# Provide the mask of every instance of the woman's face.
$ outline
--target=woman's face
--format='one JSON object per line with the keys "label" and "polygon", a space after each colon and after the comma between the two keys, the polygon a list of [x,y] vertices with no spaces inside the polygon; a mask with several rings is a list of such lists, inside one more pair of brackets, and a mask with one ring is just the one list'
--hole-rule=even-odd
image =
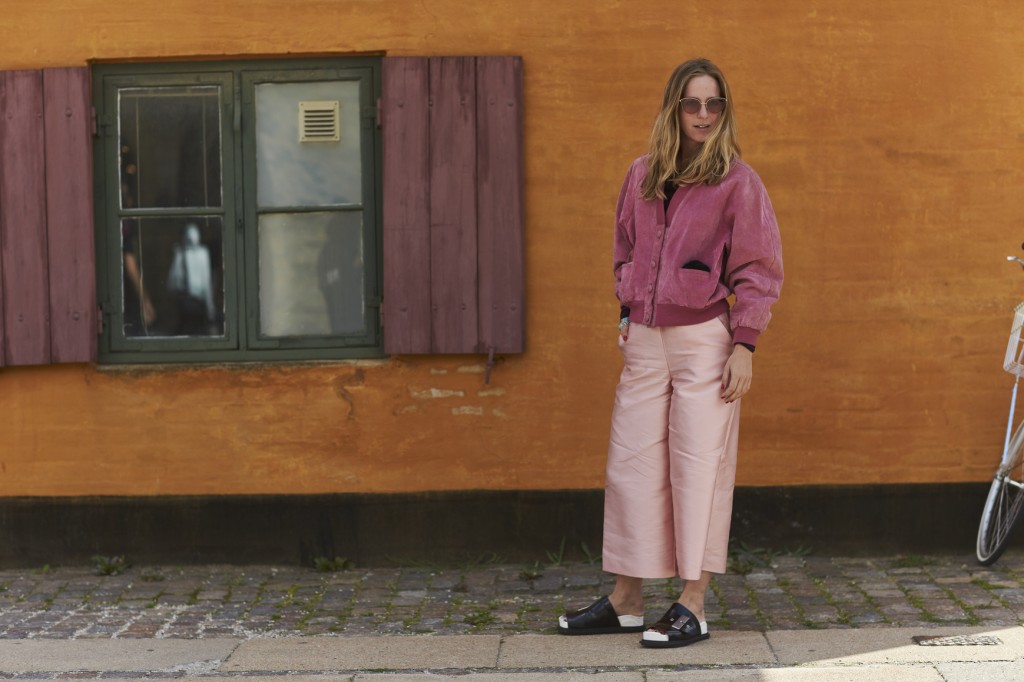
{"label": "woman's face", "polygon": [[679,105],[680,125],[683,137],[682,141],[684,153],[695,151],[707,139],[722,113],[710,113],[706,105],[708,99],[721,97],[718,83],[713,77],[706,75],[700,75],[692,78],[686,84],[683,95],[683,99],[696,99],[702,103],[697,113],[690,114],[685,111],[683,101]]}

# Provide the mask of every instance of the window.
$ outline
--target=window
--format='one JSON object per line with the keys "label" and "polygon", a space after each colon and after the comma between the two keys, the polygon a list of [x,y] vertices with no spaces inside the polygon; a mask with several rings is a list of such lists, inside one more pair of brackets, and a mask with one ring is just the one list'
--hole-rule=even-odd
{"label": "window", "polygon": [[109,362],[179,362],[364,357],[381,355],[380,140],[376,122],[380,75],[380,59],[338,59],[167,64],[103,65],[93,69],[93,93],[99,127],[95,153],[98,294],[103,320],[99,360]]}
{"label": "window", "polygon": [[514,56],[434,57],[347,59],[61,67],[0,73],[0,315],[0,367],[81,362],[177,362],[368,357],[383,354],[522,353],[525,345],[522,58]]}

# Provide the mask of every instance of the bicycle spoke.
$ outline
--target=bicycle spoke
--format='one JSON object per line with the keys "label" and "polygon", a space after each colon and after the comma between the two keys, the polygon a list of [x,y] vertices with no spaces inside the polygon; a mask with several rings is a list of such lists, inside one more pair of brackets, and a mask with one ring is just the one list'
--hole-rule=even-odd
{"label": "bicycle spoke", "polygon": [[993,531],[992,543],[988,543],[990,548],[998,546],[1007,538],[1011,530],[1012,522],[1015,518],[1022,501],[1021,493],[1010,491],[1009,486],[1013,486],[1019,490],[1021,486],[1010,479],[1004,479],[1001,483],[998,500],[996,506],[996,516]]}
{"label": "bicycle spoke", "polygon": [[1003,526],[1003,498],[1002,491],[1000,491],[995,511],[995,522],[992,528],[992,538],[993,542],[989,545],[993,547],[999,544],[1000,538],[1000,531]]}

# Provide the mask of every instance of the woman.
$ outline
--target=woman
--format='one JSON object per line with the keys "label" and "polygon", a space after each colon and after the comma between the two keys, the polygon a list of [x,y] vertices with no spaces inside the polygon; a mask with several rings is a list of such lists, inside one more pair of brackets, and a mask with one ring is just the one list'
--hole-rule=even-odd
{"label": "woman", "polygon": [[[619,344],[624,356],[624,367],[616,393],[607,466],[603,566],[617,577],[613,592],[593,604],[560,617],[559,629],[564,635],[643,631],[641,644],[650,647],[683,646],[709,638],[703,604],[713,573],[725,573],[735,474],[740,399],[751,387],[752,357],[759,335],[769,323],[771,306],[779,296],[783,275],[778,227],[767,193],[757,174],[740,159],[730,90],[719,68],[703,58],[682,63],[670,77],[647,154],[632,163],[618,199],[614,245],[615,290],[622,307]],[[642,579],[676,576],[686,581],[683,591],[661,619],[644,630]],[[736,296],[731,309],[726,297]]]}

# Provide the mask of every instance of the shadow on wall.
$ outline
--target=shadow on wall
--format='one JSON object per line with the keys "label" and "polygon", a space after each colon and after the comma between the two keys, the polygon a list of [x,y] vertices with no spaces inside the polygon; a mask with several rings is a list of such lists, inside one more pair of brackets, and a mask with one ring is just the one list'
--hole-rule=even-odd
{"label": "shadow on wall", "polygon": [[[0,500],[0,567],[31,567],[45,565],[87,565],[93,555],[125,556],[135,564],[286,564],[311,566],[317,557],[344,557],[362,566],[402,563],[461,563],[481,559],[526,563],[547,559],[596,561],[600,553],[603,518],[603,490],[574,490],[570,491],[483,491],[379,495],[359,495],[52,498],[11,498]],[[919,485],[736,489],[732,537],[734,548],[761,548],[768,552],[850,556],[944,551],[971,554],[987,483]],[[1014,546],[1024,546],[1024,531],[1014,540]]]}

